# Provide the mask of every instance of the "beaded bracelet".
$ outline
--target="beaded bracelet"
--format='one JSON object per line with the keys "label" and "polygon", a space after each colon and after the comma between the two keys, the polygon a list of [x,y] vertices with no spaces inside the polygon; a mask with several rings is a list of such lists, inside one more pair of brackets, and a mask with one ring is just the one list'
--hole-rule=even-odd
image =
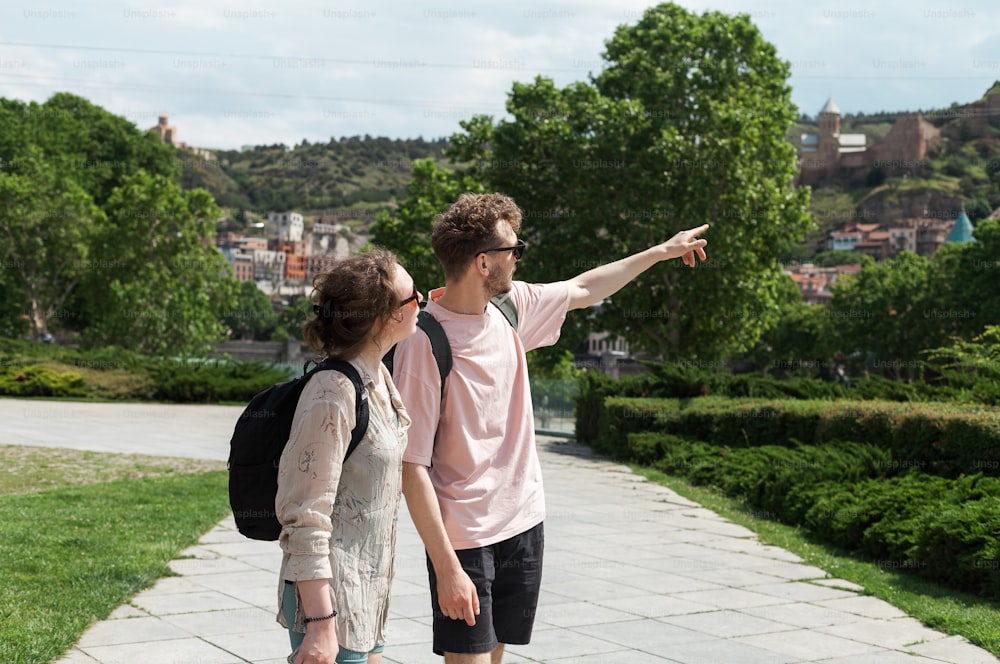
{"label": "beaded bracelet", "polygon": [[306,624],[314,622],[318,622],[332,619],[338,615],[337,611],[333,610],[331,614],[325,616],[319,617],[305,617],[303,621],[305,625]]}

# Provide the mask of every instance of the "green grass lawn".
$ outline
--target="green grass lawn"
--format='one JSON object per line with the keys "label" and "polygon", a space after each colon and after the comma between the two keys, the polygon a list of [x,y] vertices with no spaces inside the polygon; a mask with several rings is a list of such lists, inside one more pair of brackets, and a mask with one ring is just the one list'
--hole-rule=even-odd
{"label": "green grass lawn", "polygon": [[707,487],[695,486],[685,480],[630,463],[634,472],[669,488],[726,518],[755,532],[762,542],[780,547],[801,557],[806,563],[819,568],[833,576],[862,586],[866,593],[883,600],[933,628],[948,634],[959,635],[1000,657],[1000,603],[988,601],[975,596],[958,593],[918,578],[901,570],[887,569],[811,539],[805,531],[754,515],[754,510]]}
{"label": "green grass lawn", "polygon": [[47,663],[62,657],[92,622],[103,619],[138,592],[149,587],[160,577],[174,575],[166,564],[223,518],[229,509],[224,463],[0,445],[0,566],[4,579],[0,592],[0,662],[6,664]]}

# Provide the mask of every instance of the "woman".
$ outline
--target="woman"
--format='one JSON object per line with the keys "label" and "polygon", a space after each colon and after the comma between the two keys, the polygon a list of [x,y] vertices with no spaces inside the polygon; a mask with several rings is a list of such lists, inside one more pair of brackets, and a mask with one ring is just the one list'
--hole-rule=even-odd
{"label": "woman", "polygon": [[311,378],[300,397],[289,441],[280,460],[276,509],[283,528],[279,540],[283,553],[278,621],[288,628],[293,652],[288,661],[297,664],[380,663],[392,579],[397,515],[401,492],[401,461],[410,420],[381,358],[393,345],[415,331],[421,295],[391,252],[376,250],[342,260],[314,280],[315,316],[304,325],[304,339],[325,357],[350,362],[358,371],[366,388],[370,412],[369,427],[357,450],[344,462],[355,418],[355,390],[350,380],[338,371],[320,371]]}

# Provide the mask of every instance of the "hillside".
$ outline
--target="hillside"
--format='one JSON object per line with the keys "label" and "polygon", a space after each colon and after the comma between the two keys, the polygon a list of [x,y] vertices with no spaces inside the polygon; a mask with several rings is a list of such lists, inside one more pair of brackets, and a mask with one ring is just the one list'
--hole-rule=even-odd
{"label": "hillside", "polygon": [[221,207],[229,209],[235,218],[262,217],[270,211],[296,211],[308,216],[351,217],[371,218],[377,209],[392,207],[405,196],[414,160],[430,157],[442,163],[446,140],[372,138],[367,136],[332,139],[327,143],[302,144],[289,148],[283,145],[257,146],[241,150],[215,151],[216,160],[205,160],[188,151],[178,150],[181,163],[181,183],[184,188],[202,187],[211,192]]}
{"label": "hillside", "polygon": [[[335,218],[356,226],[368,226],[379,209],[392,209],[405,197],[414,159],[433,158],[445,167],[446,138],[433,141],[392,139],[365,135],[312,144],[257,146],[215,153],[217,159],[209,162],[183,150],[178,151],[182,166],[181,182],[185,188],[203,187],[212,193],[229,218],[228,228],[237,229],[266,216],[267,212],[295,210],[309,217]],[[941,140],[915,168],[903,174],[875,170],[848,178],[836,175],[813,185],[812,209],[816,227],[796,253],[796,257],[806,257],[820,250],[828,231],[850,221],[890,223],[897,217],[918,217],[924,209],[939,210],[965,208],[974,223],[1000,206],[1000,114],[994,116],[989,97],[1000,92],[1000,82],[991,87],[982,98],[962,106],[924,111],[922,116],[941,131]],[[842,116],[842,133],[864,133],[871,144],[887,136],[896,121],[910,114],[909,110]],[[817,132],[816,118],[803,114],[789,130],[788,139],[798,148],[803,133]]]}
{"label": "hillside", "polygon": [[[924,118],[940,131],[940,140],[931,147],[923,159],[907,163],[906,169],[884,170],[870,163],[867,171],[845,170],[833,171],[820,181],[812,184],[812,210],[817,229],[808,236],[793,258],[802,259],[820,250],[828,231],[853,221],[890,225],[899,220],[926,217],[954,218],[963,205],[973,223],[989,215],[1000,206],[1000,102],[989,97],[1000,93],[999,83],[991,87],[982,98],[966,104],[921,112]],[[912,113],[902,112],[848,115],[841,117],[841,133],[862,133],[867,135],[869,150],[875,141],[886,136],[897,120]],[[803,133],[818,132],[817,119],[802,115],[789,132],[789,140],[798,148]]]}

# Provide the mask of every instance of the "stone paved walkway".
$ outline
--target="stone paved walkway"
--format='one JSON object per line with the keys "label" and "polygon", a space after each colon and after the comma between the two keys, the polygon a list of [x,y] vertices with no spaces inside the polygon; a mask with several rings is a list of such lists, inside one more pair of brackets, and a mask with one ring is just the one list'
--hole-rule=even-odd
{"label": "stone paved walkway", "polygon": [[[759,543],[753,533],[613,463],[591,459],[587,448],[550,437],[538,441],[547,488],[546,555],[542,595],[532,644],[509,647],[504,662],[750,664],[817,662],[845,664],[996,663],[1000,660],[962,639],[931,630],[883,601],[862,595],[853,584],[830,577],[784,550]],[[279,554],[276,543],[249,541],[238,534],[227,518],[170,565],[180,576],[164,579],[89,629],[61,664],[219,664],[284,662],[288,651],[287,634],[274,622]],[[225,459],[231,427],[240,408],[150,405],[109,407],[103,404],[50,404],[0,399],[0,418],[7,424],[0,443],[31,444]],[[385,662],[412,664],[443,662],[430,649],[430,608],[422,546],[404,507],[401,511],[397,565]],[[153,434],[136,439],[138,416],[160,423]],[[39,411],[60,416],[38,418]]]}

